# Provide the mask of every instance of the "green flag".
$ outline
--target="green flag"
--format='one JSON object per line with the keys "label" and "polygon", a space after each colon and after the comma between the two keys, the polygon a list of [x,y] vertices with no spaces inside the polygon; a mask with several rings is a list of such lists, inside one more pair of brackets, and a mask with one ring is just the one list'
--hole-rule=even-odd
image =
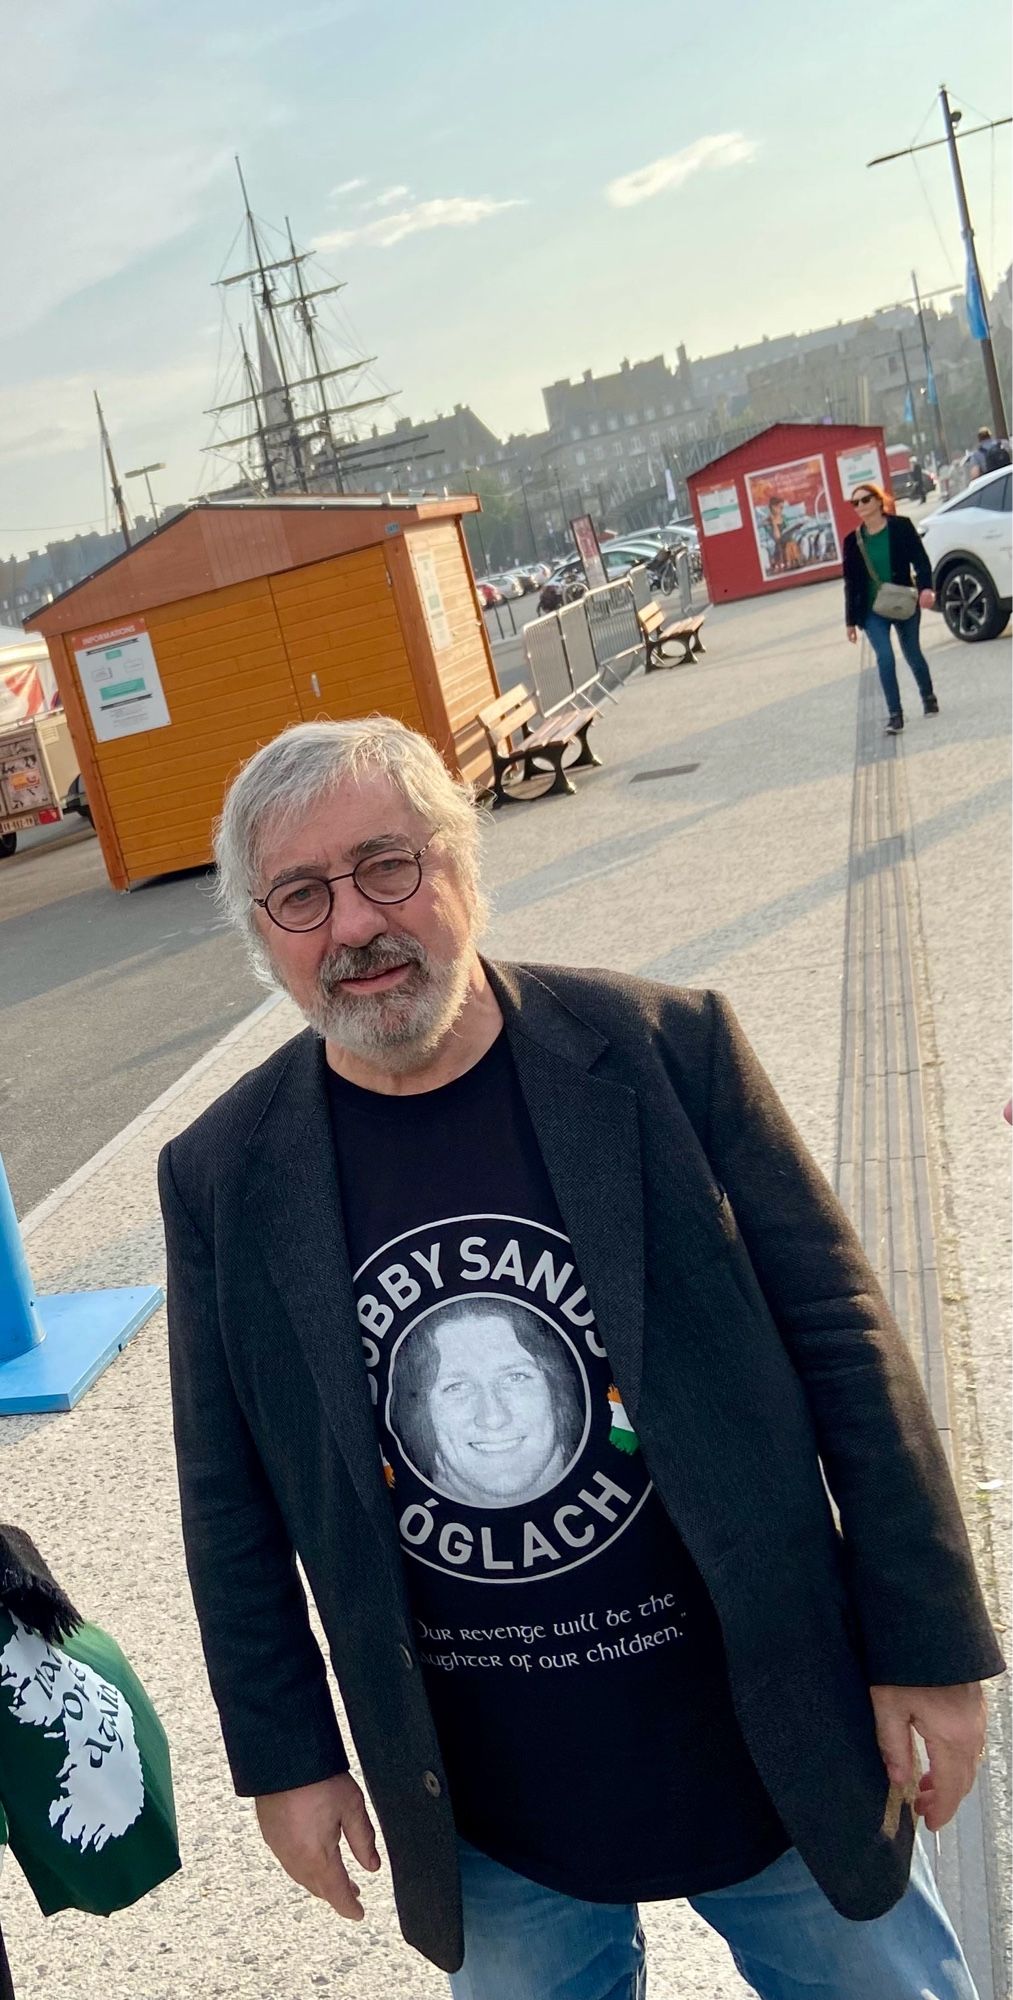
{"label": "green flag", "polygon": [[68,1906],[103,1915],[131,1904],[180,1868],[169,1753],[165,1732],[142,1686],[114,1640],[97,1627],[82,1624],[67,1638],[53,1644],[0,1608],[0,1840],[6,1815],[10,1845],[46,1916]]}

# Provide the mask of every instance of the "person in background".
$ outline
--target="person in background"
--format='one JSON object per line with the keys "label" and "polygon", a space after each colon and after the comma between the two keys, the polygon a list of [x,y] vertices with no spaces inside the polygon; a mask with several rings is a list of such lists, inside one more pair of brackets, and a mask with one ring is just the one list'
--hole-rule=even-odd
{"label": "person in background", "polygon": [[924,470],[921,463],[917,458],[912,458],[909,472],[910,492],[911,499],[919,504],[925,501],[927,490]]}
{"label": "person in background", "polygon": [[[939,706],[920,640],[920,610],[935,608],[931,566],[923,543],[912,521],[897,514],[893,501],[873,482],[863,482],[852,494],[851,503],[858,516],[856,527],[845,539],[843,554],[846,629],[849,642],[856,643],[859,630],[864,630],[874,652],[888,712],[887,733],[896,734],[904,729],[904,718],[897,678],[892,633],[896,623],[902,652],[915,678],[926,717],[938,714]],[[919,600],[912,616],[899,619],[883,616],[872,608],[881,584],[910,585],[913,577]]]}
{"label": "person in background", "polygon": [[971,481],[982,477],[986,474],[1008,466],[1011,462],[1010,452],[1006,444],[993,438],[989,426],[981,426],[978,431],[978,441],[976,449],[970,454]]}

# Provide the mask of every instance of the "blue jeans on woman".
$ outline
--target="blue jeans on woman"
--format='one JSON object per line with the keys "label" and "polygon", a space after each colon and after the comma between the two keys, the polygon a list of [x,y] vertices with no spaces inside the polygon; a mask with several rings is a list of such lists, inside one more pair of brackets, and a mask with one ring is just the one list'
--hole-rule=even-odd
{"label": "blue jeans on woman", "polygon": [[[920,1844],[916,1843],[909,1888],[885,1916],[867,1922],[851,1921],[837,1914],[794,1848],[749,1880],[688,1899],[693,1909],[726,1940],[739,1973],[763,2000],[976,2000],[974,1985]],[[591,1904],[536,1885],[460,1841],[459,1845],[464,1905],[465,1961],[449,1982],[454,2000],[646,2000],[645,1945],[636,1905]]]}
{"label": "blue jeans on woman", "polygon": [[902,652],[915,678],[923,703],[933,698],[934,691],[929,667],[920,644],[920,610],[907,620],[891,620],[870,610],[866,618],[865,631],[875,655],[882,688],[890,717],[902,714],[902,704],[898,685],[891,631],[896,627]]}

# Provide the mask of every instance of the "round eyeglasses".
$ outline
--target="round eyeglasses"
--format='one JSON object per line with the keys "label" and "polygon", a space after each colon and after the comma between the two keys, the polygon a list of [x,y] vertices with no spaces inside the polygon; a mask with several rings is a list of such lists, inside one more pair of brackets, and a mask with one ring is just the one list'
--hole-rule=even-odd
{"label": "round eyeglasses", "polygon": [[328,878],[309,875],[296,877],[275,884],[264,898],[253,898],[255,905],[264,909],[274,925],[291,932],[309,931],[321,927],[330,917],[334,903],[334,884],[350,879],[359,892],[371,902],[382,905],[400,904],[408,900],[417,892],[422,880],[422,859],[436,834],[423,847],[412,853],[391,850],[361,859],[351,871]]}

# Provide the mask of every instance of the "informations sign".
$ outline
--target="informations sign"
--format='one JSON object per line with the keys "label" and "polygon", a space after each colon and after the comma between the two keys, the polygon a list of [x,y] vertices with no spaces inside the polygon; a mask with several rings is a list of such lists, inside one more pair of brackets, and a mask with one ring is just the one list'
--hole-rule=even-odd
{"label": "informations sign", "polygon": [[794,574],[835,568],[841,561],[835,522],[830,508],[826,467],[822,455],[816,455],[744,475],[763,581],[774,582]]}
{"label": "informations sign", "polygon": [[593,521],[589,515],[571,519],[570,526],[575,545],[580,556],[589,589],[599,589],[608,582]]}
{"label": "informations sign", "polygon": [[840,453],[837,457],[842,493],[849,499],[854,488],[864,482],[871,482],[881,487],[885,485],[879,452],[874,444],[860,446]]}
{"label": "informations sign", "polygon": [[72,641],[82,686],[97,742],[108,741],[170,725],[170,718],[148,630],[142,618],[132,618],[101,629],[80,633]]}
{"label": "informations sign", "polygon": [[715,535],[740,530],[743,524],[737,489],[734,484],[700,491],[697,496],[703,532],[707,535]]}
{"label": "informations sign", "polygon": [[445,650],[454,642],[439,582],[435,556],[430,551],[416,550],[409,538],[409,547],[427,624],[434,650],[438,652]]}

